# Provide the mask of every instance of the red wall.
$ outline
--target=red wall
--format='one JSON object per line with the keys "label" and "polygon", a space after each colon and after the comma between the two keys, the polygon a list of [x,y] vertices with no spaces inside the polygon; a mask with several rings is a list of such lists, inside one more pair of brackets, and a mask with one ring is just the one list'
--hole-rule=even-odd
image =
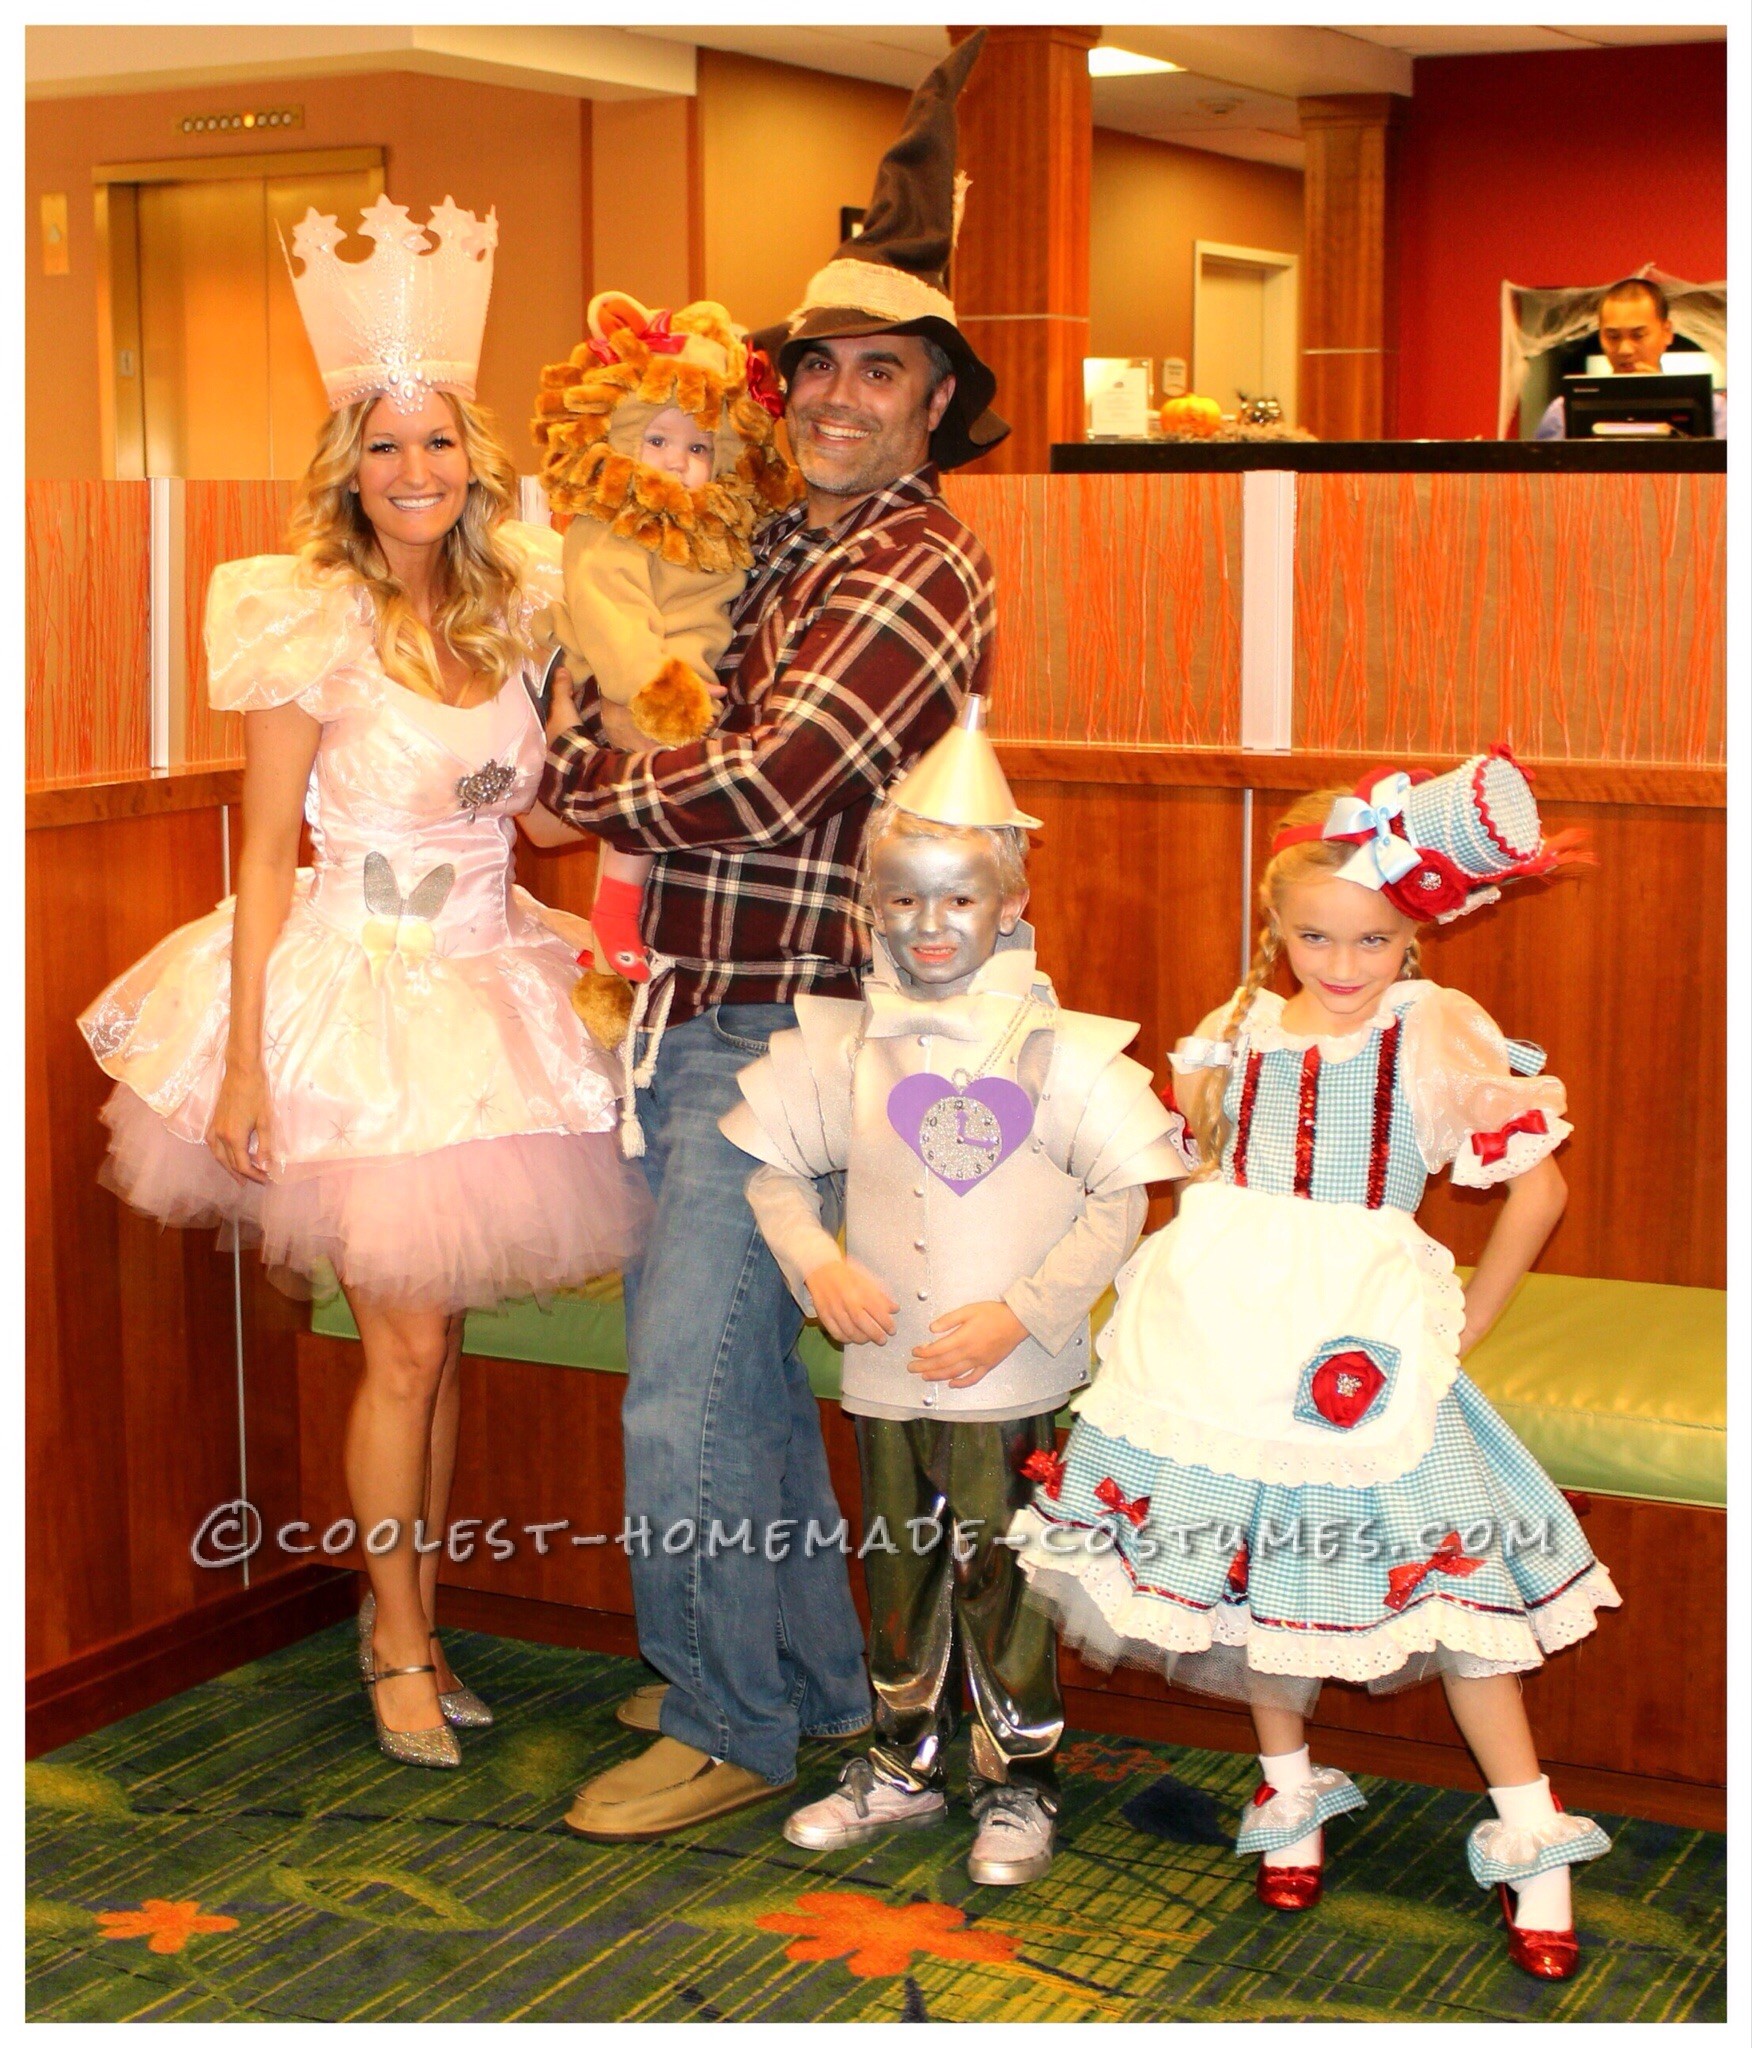
{"label": "red wall", "polygon": [[1721,42],[1419,60],[1397,141],[1398,404],[1395,431],[1403,437],[1494,437],[1498,390],[1501,283],[1563,285],[1605,283],[1652,260],[1670,274],[1706,282],[1726,275],[1726,45]]}

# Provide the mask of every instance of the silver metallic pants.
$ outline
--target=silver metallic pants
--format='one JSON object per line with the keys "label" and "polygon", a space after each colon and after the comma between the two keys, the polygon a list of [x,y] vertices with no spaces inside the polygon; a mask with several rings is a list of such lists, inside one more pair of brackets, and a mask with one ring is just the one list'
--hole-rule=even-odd
{"label": "silver metallic pants", "polygon": [[1017,1470],[1033,1450],[1055,1448],[1054,1414],[998,1422],[853,1417],[860,1456],[864,1517],[864,1567],[871,1608],[869,1667],[875,1698],[874,1760],[894,1782],[922,1788],[943,1783],[945,1751],[958,1726],[964,1674],[974,1706],[970,1777],[987,1783],[1027,1782],[1055,1804],[1054,1756],[1064,1725],[1051,1620],[1023,1600],[1024,1579],[1014,1551],[999,1540],[1033,1487]]}

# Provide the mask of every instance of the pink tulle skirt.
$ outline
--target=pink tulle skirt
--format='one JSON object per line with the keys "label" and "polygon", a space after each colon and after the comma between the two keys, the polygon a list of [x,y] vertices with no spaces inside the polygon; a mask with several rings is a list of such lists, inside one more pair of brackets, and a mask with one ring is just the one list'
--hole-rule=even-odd
{"label": "pink tulle skirt", "polygon": [[453,1313],[574,1285],[628,1263],[640,1251],[652,1204],[642,1174],[621,1158],[614,1132],[510,1134],[452,1145],[421,1154],[293,1166],[265,1185],[234,1175],[202,1144],[179,1136],[124,1083],[115,1088],[102,1113],[112,1135],[102,1180],[133,1207],[169,1225],[218,1228],[220,1247],[258,1246],[274,1283],[296,1296],[325,1291],[335,1278],[350,1292],[396,1307]]}

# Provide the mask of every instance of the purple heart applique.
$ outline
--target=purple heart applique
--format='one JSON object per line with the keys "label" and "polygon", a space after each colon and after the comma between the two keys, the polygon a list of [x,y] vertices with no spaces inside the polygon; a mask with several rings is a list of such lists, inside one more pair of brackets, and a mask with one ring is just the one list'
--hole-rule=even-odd
{"label": "purple heart applique", "polygon": [[991,1173],[1020,1147],[1033,1128],[1034,1104],[1024,1088],[1002,1077],[985,1077],[958,1089],[941,1076],[925,1073],[907,1076],[893,1087],[888,1100],[889,1122],[934,1175],[957,1194],[963,1194]]}

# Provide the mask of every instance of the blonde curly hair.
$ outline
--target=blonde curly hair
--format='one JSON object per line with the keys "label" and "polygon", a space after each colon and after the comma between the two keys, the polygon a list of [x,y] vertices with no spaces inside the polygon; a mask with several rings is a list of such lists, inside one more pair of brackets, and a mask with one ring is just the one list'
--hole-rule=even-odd
{"label": "blonde curly hair", "polygon": [[355,485],[379,396],[373,393],[338,408],[324,424],[302,483],[303,495],[288,524],[291,545],[311,571],[349,576],[373,597],[379,659],[392,679],[421,695],[444,702],[434,633],[476,672],[502,684],[534,652],[517,633],[519,561],[500,530],[516,508],[516,475],[493,416],[469,399],[444,391],[471,474],[463,512],[443,541],[440,594],[430,630],[419,618],[403,585],[391,573]]}

